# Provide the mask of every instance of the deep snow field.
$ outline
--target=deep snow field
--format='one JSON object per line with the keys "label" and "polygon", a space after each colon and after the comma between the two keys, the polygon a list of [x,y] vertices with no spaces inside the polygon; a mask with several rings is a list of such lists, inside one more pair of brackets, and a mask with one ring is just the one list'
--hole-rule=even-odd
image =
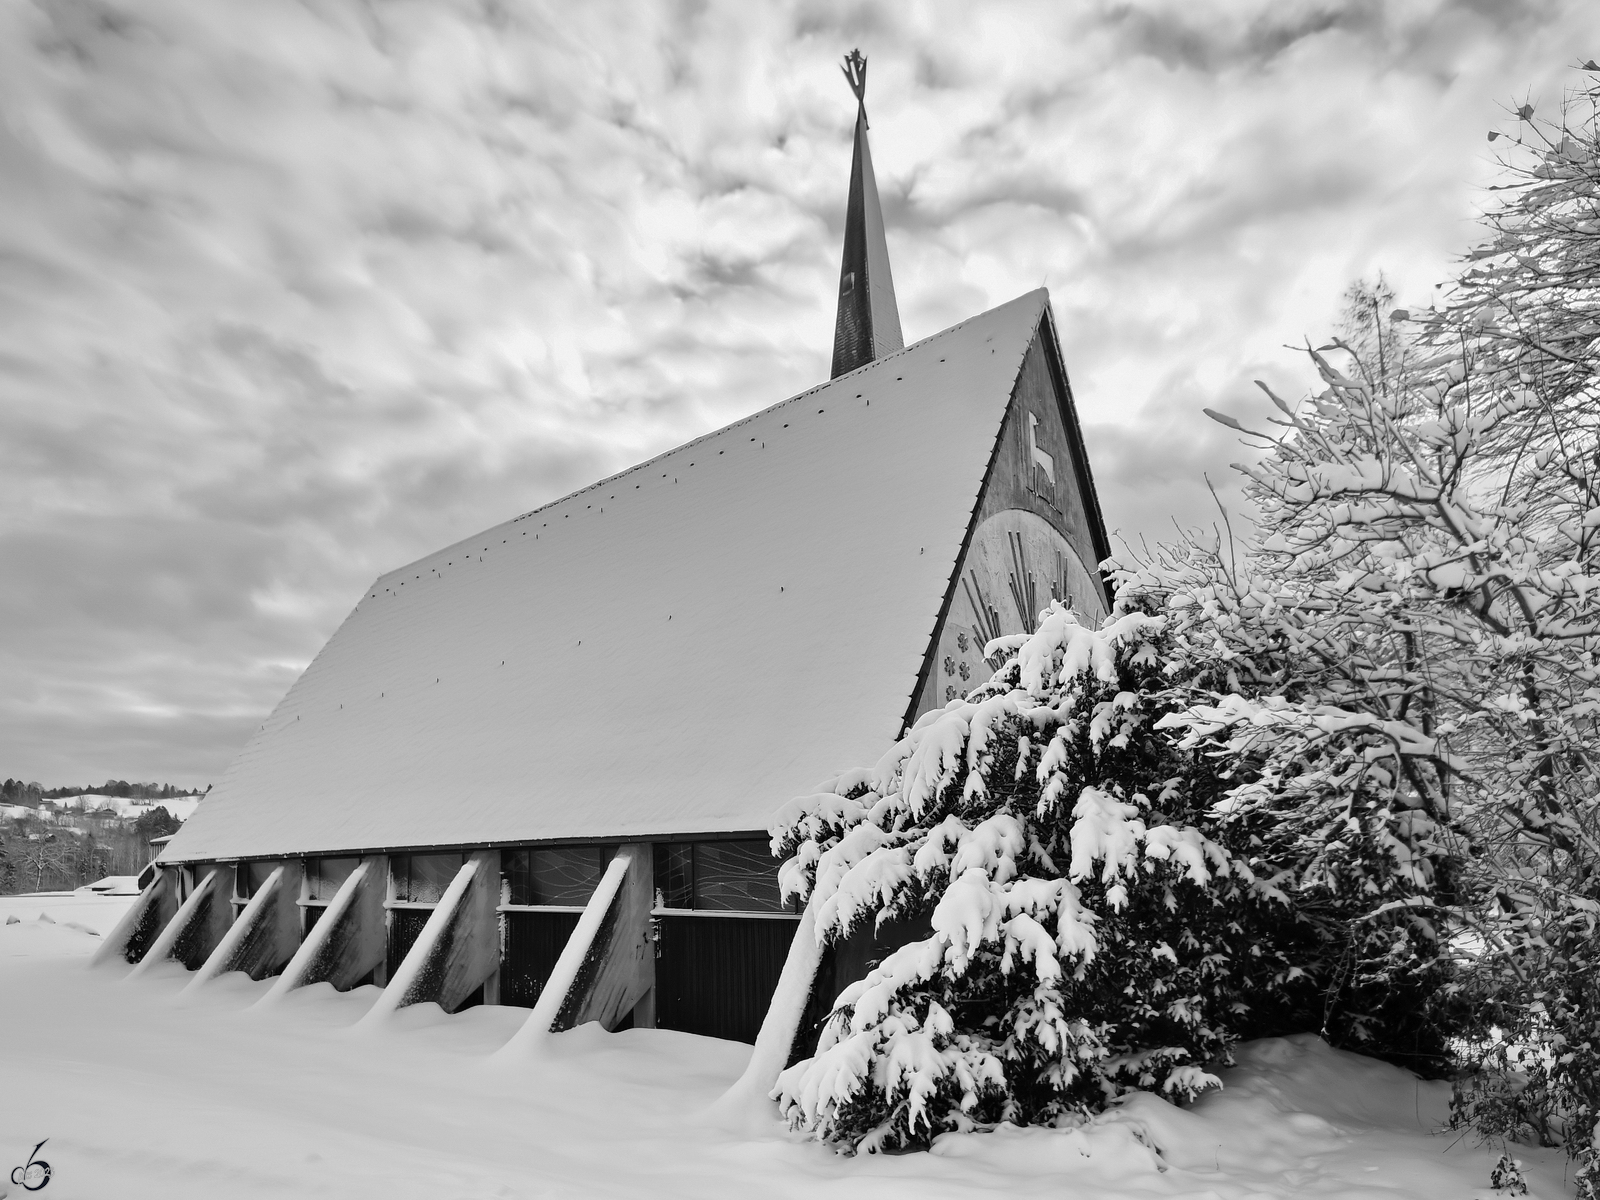
{"label": "deep snow field", "polygon": [[[485,1007],[448,1017],[431,1005],[406,1009],[381,1031],[351,1029],[379,992],[370,987],[340,996],[324,984],[306,989],[270,1012],[248,1008],[268,987],[231,974],[199,993],[179,996],[190,976],[174,964],[127,982],[123,967],[89,970],[87,959],[129,900],[48,895],[0,898],[0,1193],[29,1195],[8,1179],[38,1141],[54,1172],[40,1200],[162,1197],[582,1197],[715,1198],[862,1197],[901,1200],[972,1196],[1134,1198],[1490,1198],[1488,1175],[1497,1153],[1438,1130],[1447,1115],[1448,1087],[1301,1037],[1244,1046],[1224,1088],[1186,1111],[1140,1095],[1083,1130],[1023,1130],[945,1137],[927,1154],[845,1158],[785,1130],[774,1109],[753,1113],[738,1130],[718,1126],[703,1111],[739,1075],[749,1047],[673,1032],[640,1029],[609,1036],[593,1025],[553,1037],[543,1058],[509,1063],[491,1058],[528,1010]],[[1517,1147],[1535,1199],[1569,1196],[1562,1154]]]}

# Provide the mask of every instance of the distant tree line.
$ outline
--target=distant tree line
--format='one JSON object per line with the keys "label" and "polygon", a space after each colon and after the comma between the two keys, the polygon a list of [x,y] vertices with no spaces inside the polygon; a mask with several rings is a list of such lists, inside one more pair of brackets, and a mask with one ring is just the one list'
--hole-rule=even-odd
{"label": "distant tree line", "polygon": [[0,803],[36,806],[43,800],[67,798],[87,793],[93,793],[128,799],[164,799],[194,794],[197,789],[164,783],[148,783],[111,779],[100,785],[64,786],[47,789],[37,782],[24,782],[18,779],[7,778],[0,786]]}

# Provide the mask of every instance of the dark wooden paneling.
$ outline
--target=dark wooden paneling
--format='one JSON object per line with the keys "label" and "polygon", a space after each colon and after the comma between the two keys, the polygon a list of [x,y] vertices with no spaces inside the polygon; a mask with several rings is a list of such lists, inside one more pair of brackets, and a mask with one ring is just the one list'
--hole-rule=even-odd
{"label": "dark wooden paneling", "polygon": [[500,997],[503,1004],[533,1007],[555,963],[577,923],[580,914],[563,912],[508,912],[503,915],[504,927],[500,982]]}
{"label": "dark wooden paneling", "polygon": [[822,1025],[832,1011],[838,995],[849,985],[866,977],[869,971],[895,950],[913,941],[922,940],[932,935],[931,917],[925,915],[898,921],[892,921],[877,929],[869,919],[858,926],[847,939],[829,946],[825,952],[791,1052],[790,1064],[815,1053]]}
{"label": "dark wooden paneling", "polygon": [[432,909],[397,909],[388,912],[387,972],[391,978],[404,960],[432,914]]}
{"label": "dark wooden paneling", "polygon": [[783,919],[683,916],[660,916],[660,956],[656,962],[656,1026],[751,1043],[755,1042],[799,921]]}

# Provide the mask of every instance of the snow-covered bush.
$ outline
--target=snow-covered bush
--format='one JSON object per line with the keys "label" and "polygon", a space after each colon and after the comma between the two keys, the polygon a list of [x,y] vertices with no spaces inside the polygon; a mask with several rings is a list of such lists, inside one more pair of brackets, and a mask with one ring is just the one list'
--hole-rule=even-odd
{"label": "snow-covered bush", "polygon": [[[1349,907],[1334,879],[1365,856],[1390,857],[1393,841],[1382,818],[1366,814],[1319,840],[1312,829],[1287,833],[1268,795],[1253,796],[1214,767],[1209,746],[1229,720],[1193,707],[1207,675],[1182,666],[1168,617],[1127,604],[1100,629],[1086,628],[1057,604],[1043,615],[1036,632],[990,643],[1013,655],[988,684],[920,720],[874,768],[843,775],[821,793],[792,802],[774,827],[786,890],[812,901],[819,937],[837,943],[863,922],[929,916],[932,935],[899,948],[839,997],[814,1056],[783,1073],[777,1093],[790,1121],[846,1148],[880,1149],[924,1144],[940,1132],[1001,1122],[1040,1123],[1090,1114],[1129,1089],[1150,1089],[1180,1102],[1217,1083],[1208,1070],[1240,1035],[1323,1026],[1320,981],[1331,965],[1326,930],[1302,916],[1280,885],[1292,873],[1260,851],[1283,839],[1321,865],[1299,872],[1329,884],[1328,912]],[[1231,766],[1246,785],[1254,749],[1241,745]],[[1382,902],[1361,891],[1363,912]],[[1364,867],[1353,878],[1384,873]]]}

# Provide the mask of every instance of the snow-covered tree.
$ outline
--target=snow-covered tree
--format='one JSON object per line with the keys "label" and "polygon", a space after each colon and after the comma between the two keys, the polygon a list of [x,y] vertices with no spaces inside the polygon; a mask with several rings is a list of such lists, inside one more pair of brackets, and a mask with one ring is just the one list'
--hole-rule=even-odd
{"label": "snow-covered tree", "polygon": [[1600,802],[1595,753],[1600,694],[1600,562],[1600,129],[1600,66],[1589,62],[1585,82],[1551,122],[1539,119],[1528,104],[1518,109],[1498,198],[1484,218],[1490,238],[1473,252],[1440,307],[1408,320],[1437,363],[1428,382],[1455,406],[1475,415],[1504,410],[1472,438],[1466,471],[1506,550],[1466,562],[1481,621],[1471,629],[1482,645],[1468,660],[1484,678],[1479,711],[1467,708],[1459,738],[1469,770],[1474,874],[1482,900],[1469,917],[1482,945],[1471,975],[1474,998],[1495,1023],[1470,1083],[1458,1090],[1457,1118],[1490,1133],[1565,1145],[1579,1162],[1580,1194],[1600,1197]]}
{"label": "snow-covered tree", "polygon": [[[785,1071],[777,1093],[792,1122],[848,1149],[915,1146],[946,1130],[1082,1118],[1129,1089],[1149,1089],[1181,1102],[1218,1082],[1206,1067],[1226,1060],[1237,1037],[1350,1024],[1360,988],[1328,989],[1353,917],[1410,897],[1422,872],[1394,868],[1389,821],[1362,811],[1355,827],[1317,834],[1326,808],[1294,807],[1319,789],[1307,781],[1287,799],[1263,786],[1246,747],[1220,772],[1200,742],[1248,713],[1195,706],[1235,676],[1233,664],[1172,636],[1182,623],[1129,600],[1099,629],[1086,628],[1058,604],[1043,614],[1035,634],[998,639],[986,649],[1012,655],[988,684],[920,720],[874,768],[840,776],[822,793],[792,802],[774,830],[786,890],[812,901],[820,938],[840,942],[862,923],[928,916],[932,935],[900,948],[840,995],[813,1057]],[[1316,903],[1303,907],[1282,887],[1292,878]]]}
{"label": "snow-covered tree", "polygon": [[1097,1106],[1126,1087],[1143,1085],[1186,1097],[1215,1082],[1203,1065],[1226,1047],[1218,1012],[1236,999],[1223,964],[1248,951],[1244,926],[1229,927],[1222,894],[1240,902],[1261,892],[1252,875],[1184,818],[1192,803],[1167,740],[1150,730],[1156,718],[1136,676],[1161,688],[1155,640],[1163,621],[1131,612],[1101,630],[1085,629],[1057,605],[1020,646],[990,645],[1019,651],[987,685],[921,720],[875,768],[841,776],[826,792],[793,802],[778,823],[785,888],[815,903],[820,935],[839,941],[861,922],[931,913],[932,936],[901,948],[841,995],[814,1058],[789,1069],[779,1085],[790,1118],[843,1145],[872,1149],[923,1144],[936,1133],[1004,1120],[1039,1122]]}
{"label": "snow-covered tree", "polygon": [[[1194,540],[1124,566],[1123,587],[1159,597],[1185,637],[1289,668],[1275,696],[1235,692],[1187,717],[1193,745],[1221,756],[1247,755],[1261,781],[1234,794],[1241,805],[1327,786],[1329,798],[1358,798],[1357,779],[1377,785],[1397,867],[1414,875],[1417,896],[1356,956],[1352,969],[1378,980],[1392,973],[1382,954],[1412,959],[1422,940],[1448,937],[1456,999],[1496,1031],[1481,1040],[1480,1072],[1458,1092],[1458,1118],[1489,1133],[1563,1141],[1578,1160],[1584,1195],[1596,1195],[1600,1101],[1600,975],[1595,964],[1600,898],[1600,808],[1595,756],[1600,694],[1600,430],[1595,365],[1600,326],[1600,85],[1592,84],[1549,126],[1524,107],[1502,194],[1485,219],[1491,234],[1436,309],[1394,313],[1386,341],[1381,323],[1359,344],[1343,341],[1309,352],[1322,388],[1298,407],[1273,397],[1282,417],[1252,437],[1262,456],[1243,466],[1257,523],[1237,558]],[[1343,774],[1322,780],[1274,767],[1319,741],[1360,732]]]}

